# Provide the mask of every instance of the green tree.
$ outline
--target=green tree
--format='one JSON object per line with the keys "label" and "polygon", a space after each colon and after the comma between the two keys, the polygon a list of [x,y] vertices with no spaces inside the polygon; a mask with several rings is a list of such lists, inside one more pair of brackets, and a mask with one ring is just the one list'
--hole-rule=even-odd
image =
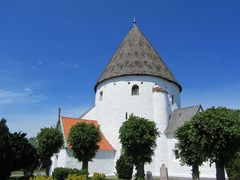
{"label": "green tree", "polygon": [[117,175],[118,179],[130,179],[128,180],[132,179],[133,169],[133,165],[131,159],[126,156],[127,155],[122,154],[121,155],[117,161],[116,162],[116,167]]}
{"label": "green tree", "polygon": [[37,148],[37,141],[36,137],[32,137],[28,139],[29,143],[35,148]]}
{"label": "green tree", "polygon": [[63,142],[63,137],[60,131],[54,128],[42,128],[40,132],[37,135],[37,152],[40,159],[41,163],[43,166],[44,167],[46,167],[46,174],[49,175],[49,171],[51,164],[51,158],[55,152],[56,154],[61,146],[62,148]]}
{"label": "green tree", "polygon": [[227,164],[226,169],[228,177],[229,180],[239,180],[240,174],[240,151],[236,153],[233,157],[231,161]]}
{"label": "green tree", "polygon": [[[226,167],[226,169],[229,180],[238,180],[240,176],[240,148],[237,153],[234,154],[236,155],[233,155],[232,159],[228,164]],[[236,112],[237,113],[240,115],[240,109],[235,110]]]}
{"label": "green tree", "polygon": [[6,120],[4,119],[3,118],[0,122],[0,179],[4,180],[8,178],[10,176],[11,172],[11,164],[12,158],[11,153],[12,155],[9,140],[9,130],[6,124]]}
{"label": "green tree", "polygon": [[68,142],[71,146],[73,153],[74,157],[78,159],[80,161],[82,161],[82,169],[84,169],[88,170],[88,162],[94,157],[96,153],[99,148],[98,143],[101,139],[99,129],[95,126],[91,124],[83,123],[78,123],[71,127],[69,134],[68,141]]}
{"label": "green tree", "polygon": [[182,165],[185,165],[192,166],[192,179],[199,179],[199,166],[201,166],[206,159],[202,153],[201,154],[200,145],[196,143],[194,143],[191,139],[191,121],[187,122],[181,127],[177,129],[176,134],[176,138],[178,139],[179,143],[177,144],[177,148],[178,148],[180,153],[179,154]]}
{"label": "green tree", "polygon": [[131,115],[128,120],[124,122],[120,128],[119,133],[119,137],[120,141],[122,144],[123,152],[124,152],[126,156],[130,157],[137,170],[137,177],[142,178],[144,178],[144,164],[146,163],[150,163],[152,160],[152,156],[154,155],[154,151],[157,145],[156,143],[156,139],[160,136],[160,133],[156,127],[156,123],[147,119]]}
{"label": "green tree", "polygon": [[239,114],[235,111],[227,108],[221,107],[216,108],[212,107],[201,113],[193,117],[190,123],[190,128],[189,133],[191,142],[198,146],[201,153],[204,157],[210,160],[210,163],[216,163],[216,176],[217,180],[225,180],[224,168],[232,158],[233,154],[237,152],[240,146],[240,118]]}
{"label": "green tree", "polygon": [[11,167],[11,171],[13,171],[21,169],[25,169],[24,173],[30,172],[29,176],[30,175],[32,175],[34,169],[36,168],[38,160],[37,153],[36,149],[29,143],[27,138],[26,137],[26,133],[22,133],[20,132],[18,133],[16,132],[12,134],[10,133],[9,143],[10,141],[11,150],[13,157],[13,162],[14,162]]}

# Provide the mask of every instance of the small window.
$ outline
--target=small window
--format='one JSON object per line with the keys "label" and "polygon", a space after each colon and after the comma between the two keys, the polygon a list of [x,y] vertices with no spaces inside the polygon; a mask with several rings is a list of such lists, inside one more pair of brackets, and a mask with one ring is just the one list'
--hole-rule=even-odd
{"label": "small window", "polygon": [[100,91],[99,96],[99,100],[102,101],[103,95],[103,91]]}
{"label": "small window", "polygon": [[179,150],[178,149],[174,149],[174,153],[175,159],[179,159]]}
{"label": "small window", "polygon": [[126,111],[125,118],[126,119],[128,119],[128,113]]}
{"label": "small window", "polygon": [[132,96],[139,95],[139,86],[137,85],[133,85],[132,90]]}
{"label": "small window", "polygon": [[173,106],[174,104],[174,95],[171,95],[171,102]]}

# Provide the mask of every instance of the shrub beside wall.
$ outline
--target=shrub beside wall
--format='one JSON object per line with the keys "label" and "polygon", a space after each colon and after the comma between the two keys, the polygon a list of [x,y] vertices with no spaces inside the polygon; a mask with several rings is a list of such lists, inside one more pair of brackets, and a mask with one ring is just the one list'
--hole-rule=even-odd
{"label": "shrub beside wall", "polygon": [[53,180],[53,178],[52,177],[42,176],[34,176],[36,177],[32,177],[28,180]]}
{"label": "shrub beside wall", "polygon": [[130,160],[129,158],[124,155],[121,155],[117,161],[116,164],[117,175],[119,179],[128,179],[130,180],[132,178],[133,170],[133,165]]}
{"label": "shrub beside wall", "polygon": [[101,173],[94,172],[92,179],[93,180],[106,180],[106,178],[105,174]]}
{"label": "shrub beside wall", "polygon": [[88,175],[87,170],[69,169],[71,168],[55,168],[52,174],[52,177],[57,180],[63,180],[67,179],[68,175],[74,175],[78,176],[85,175],[87,177]]}
{"label": "shrub beside wall", "polygon": [[85,175],[78,175],[74,174],[70,174],[68,175],[66,180],[87,180],[87,176]]}

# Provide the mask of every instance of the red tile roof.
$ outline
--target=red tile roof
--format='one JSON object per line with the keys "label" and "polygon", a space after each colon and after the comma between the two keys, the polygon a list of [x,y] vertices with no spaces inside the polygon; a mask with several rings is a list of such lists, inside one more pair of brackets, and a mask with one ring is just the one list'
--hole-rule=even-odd
{"label": "red tile roof", "polygon": [[[63,130],[66,140],[68,139],[68,135],[71,127],[76,124],[82,122],[89,124],[92,124],[96,126],[97,127],[99,126],[97,121],[93,120],[88,120],[75,118],[63,117],[62,116],[62,120]],[[100,151],[101,150],[109,151],[113,151],[115,150],[105,137],[101,131],[100,130],[101,135],[101,139],[99,143],[98,143]]]}

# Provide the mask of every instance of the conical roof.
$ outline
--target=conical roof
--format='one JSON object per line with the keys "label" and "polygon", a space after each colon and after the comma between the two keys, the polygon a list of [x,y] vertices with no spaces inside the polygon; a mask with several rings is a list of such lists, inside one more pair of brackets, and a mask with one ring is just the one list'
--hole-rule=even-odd
{"label": "conical roof", "polygon": [[150,43],[139,29],[135,22],[132,27],[118,48],[100,77],[97,82],[95,86],[95,91],[98,84],[104,81],[116,77],[130,75],[148,75],[153,76],[160,77],[173,83],[177,85],[180,91],[183,89],[161,58],[154,49]]}

